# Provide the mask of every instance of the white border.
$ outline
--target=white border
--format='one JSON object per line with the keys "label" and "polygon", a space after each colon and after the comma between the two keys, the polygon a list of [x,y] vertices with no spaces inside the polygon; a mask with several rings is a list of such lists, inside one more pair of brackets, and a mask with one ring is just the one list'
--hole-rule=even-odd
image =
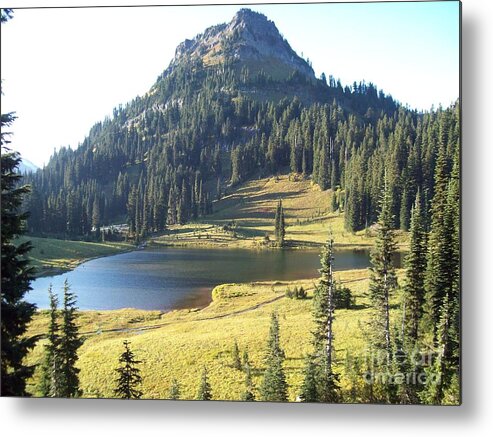
{"label": "white border", "polygon": [[[214,403],[151,401],[72,400],[0,399],[0,429],[3,435],[18,436],[38,435],[48,431],[51,436],[68,435],[72,437],[101,435],[150,436],[224,436],[233,437],[265,435],[276,436],[346,436],[355,435],[374,436],[489,435],[493,426],[491,401],[493,393],[491,373],[493,369],[492,313],[493,309],[492,269],[490,264],[493,232],[492,221],[493,217],[491,183],[493,169],[492,86],[493,71],[492,66],[493,29],[490,2],[483,0],[463,0],[463,90],[463,341],[464,372],[463,377],[463,405],[459,407],[329,405]],[[167,2],[156,0],[78,0],[74,5],[162,4]],[[2,6],[60,6],[71,4],[68,0],[35,1],[7,0],[2,2]],[[172,4],[187,3],[179,0],[174,0]]]}

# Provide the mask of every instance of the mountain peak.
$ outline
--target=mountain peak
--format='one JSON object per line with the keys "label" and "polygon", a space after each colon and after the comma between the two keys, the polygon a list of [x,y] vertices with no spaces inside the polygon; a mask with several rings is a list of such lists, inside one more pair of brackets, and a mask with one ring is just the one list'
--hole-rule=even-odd
{"label": "mountain peak", "polygon": [[221,64],[226,61],[244,63],[253,72],[262,70],[266,73],[274,76],[290,74],[296,70],[311,79],[315,78],[313,70],[308,63],[297,55],[280,33],[275,24],[264,15],[247,8],[241,8],[229,23],[212,26],[191,40],[186,40],[177,47],[174,59],[171,64],[171,68],[186,59],[193,60],[201,59],[205,66],[211,66]]}
{"label": "mountain peak", "polygon": [[247,8],[241,8],[235,15],[231,21],[230,25],[237,25],[243,23],[247,25],[251,25],[260,24],[260,25],[271,24],[275,24],[267,18],[264,14],[259,13]]}

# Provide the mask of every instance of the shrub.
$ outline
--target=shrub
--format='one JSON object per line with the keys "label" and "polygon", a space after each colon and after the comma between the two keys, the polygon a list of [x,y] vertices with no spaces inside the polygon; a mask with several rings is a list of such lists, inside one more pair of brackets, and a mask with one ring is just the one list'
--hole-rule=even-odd
{"label": "shrub", "polygon": [[335,300],[335,309],[350,309],[354,304],[354,300],[350,289],[346,287],[336,287],[334,296]]}
{"label": "shrub", "polygon": [[305,289],[301,286],[297,291],[296,299],[306,299],[307,295],[307,293]]}
{"label": "shrub", "polygon": [[302,286],[299,288],[295,286],[293,290],[289,288],[288,288],[285,293],[286,297],[290,298],[291,299],[306,299],[307,295],[306,291]]}

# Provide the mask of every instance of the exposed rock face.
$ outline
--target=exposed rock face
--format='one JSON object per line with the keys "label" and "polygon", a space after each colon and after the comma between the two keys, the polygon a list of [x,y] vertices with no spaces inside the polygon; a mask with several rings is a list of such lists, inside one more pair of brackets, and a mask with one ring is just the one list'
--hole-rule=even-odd
{"label": "exposed rock face", "polygon": [[297,55],[286,40],[281,36],[275,24],[262,14],[246,9],[240,9],[229,24],[222,24],[208,28],[204,33],[197,36],[192,40],[186,40],[177,47],[175,57],[171,63],[171,68],[185,59],[202,59],[204,65],[216,65],[227,61],[238,61],[250,64],[269,60],[286,67],[290,70],[296,70],[311,79],[315,77],[313,70],[308,63]]}

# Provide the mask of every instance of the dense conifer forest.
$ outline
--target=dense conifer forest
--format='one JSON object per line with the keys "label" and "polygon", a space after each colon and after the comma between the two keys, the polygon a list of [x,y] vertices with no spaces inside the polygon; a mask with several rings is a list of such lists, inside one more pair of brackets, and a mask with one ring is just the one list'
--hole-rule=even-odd
{"label": "dense conifer forest", "polygon": [[[428,212],[435,190],[434,178],[438,156],[443,155],[445,175],[450,175],[459,141],[459,105],[419,113],[403,106],[371,84],[357,83],[344,87],[332,77],[316,79],[309,64],[296,56],[297,64],[273,65],[269,58],[254,64],[247,59],[228,57],[229,50],[242,43],[242,34],[212,27],[205,34],[222,30],[224,59],[221,64],[207,63],[207,55],[194,57],[177,49],[177,56],[147,94],[113,110],[113,116],[94,125],[76,150],[63,148],[55,152],[46,167],[25,178],[34,187],[27,207],[31,212],[28,229],[33,234],[92,239],[101,237],[97,228],[114,223],[129,223],[131,233],[137,237],[164,230],[168,224],[183,223],[196,220],[212,212],[214,200],[238,184],[256,176],[292,172],[310,178],[324,190],[334,190],[333,207],[344,211],[347,231],[358,231],[376,222],[385,168],[393,193],[392,214],[395,228],[409,230],[412,206],[419,190],[423,211]],[[254,29],[267,20],[253,12],[238,13],[236,18]]]}

